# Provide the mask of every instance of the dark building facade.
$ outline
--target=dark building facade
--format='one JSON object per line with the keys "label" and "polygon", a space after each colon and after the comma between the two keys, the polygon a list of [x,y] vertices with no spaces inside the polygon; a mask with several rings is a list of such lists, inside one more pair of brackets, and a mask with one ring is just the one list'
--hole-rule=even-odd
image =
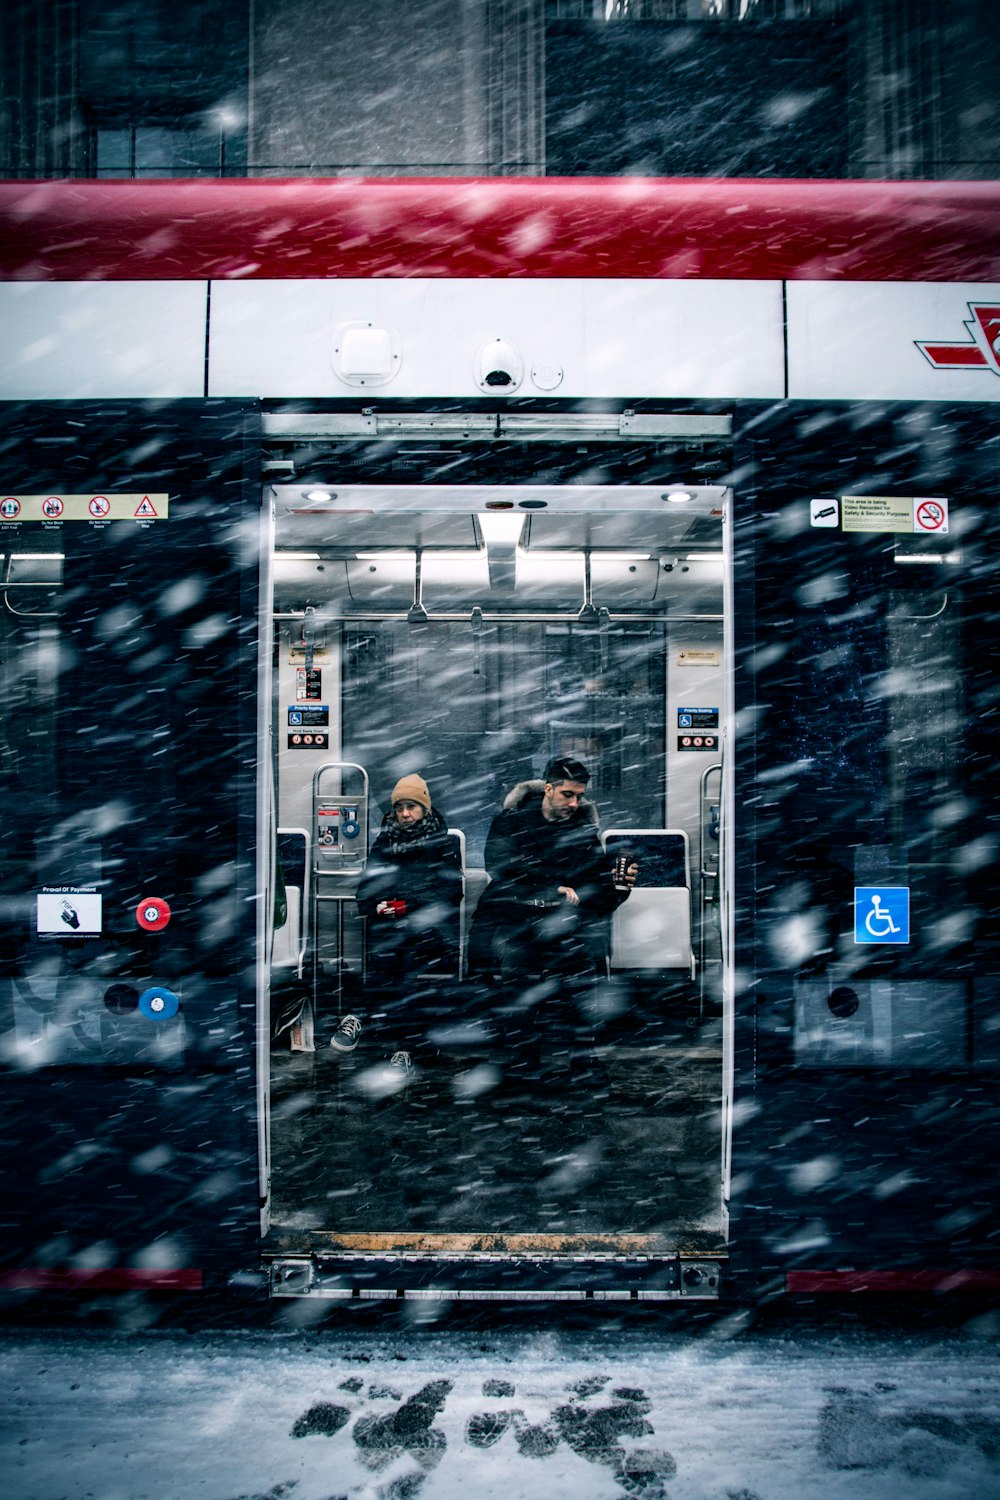
{"label": "dark building facade", "polygon": [[1000,38],[987,0],[559,0],[321,0],[9,0],[0,10],[0,173],[6,178],[358,175],[656,175],[836,178],[996,178],[1000,173]]}

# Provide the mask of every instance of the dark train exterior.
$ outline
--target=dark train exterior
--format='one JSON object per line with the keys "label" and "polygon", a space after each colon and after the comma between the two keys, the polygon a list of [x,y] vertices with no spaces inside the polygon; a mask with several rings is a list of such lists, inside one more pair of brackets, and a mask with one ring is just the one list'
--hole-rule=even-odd
{"label": "dark train exterior", "polygon": [[[451,182],[3,184],[0,294],[11,343],[0,391],[3,463],[2,1062],[4,1073],[1,1286],[14,1290],[270,1286],[275,1296],[695,1300],[861,1290],[1000,1289],[994,1174],[1000,1056],[996,497],[1000,483],[1000,194],[992,184]],[[546,578],[522,595],[491,553],[486,663],[529,663],[538,638],[567,675],[590,657],[619,695],[609,720],[583,719],[580,704],[611,693],[585,684],[565,714],[566,684],[531,678],[537,745],[584,745],[621,827],[687,835],[690,953],[660,985],[655,964],[623,991],[654,1027],[607,1032],[616,1151],[648,1134],[636,1178],[576,1223],[563,1186],[559,1221],[427,1207],[416,1191],[368,1200],[334,1176],[322,1204],[301,1184],[344,1127],[354,1145],[399,1140],[340,1100],[320,1022],[361,949],[317,907],[293,981],[312,991],[297,1054],[275,1055],[275,1018],[290,989],[273,956],[284,882],[308,904],[308,878],[277,875],[278,828],[316,820],[314,769],[364,758],[385,782],[402,717],[366,737],[362,651],[402,654],[399,620],[438,632],[405,660],[481,663],[475,594],[420,574],[421,536],[440,527],[446,549],[486,557],[485,535],[461,519],[484,508],[531,510],[517,556],[586,555],[582,612]],[[308,755],[291,741],[294,673],[315,668],[307,621],[320,584],[282,583],[314,533],[326,537],[318,570],[346,570],[321,605],[331,729]],[[461,813],[471,922],[480,835],[514,738]],[[487,721],[438,733],[464,768],[496,728]],[[645,1038],[665,1061],[657,1088],[635,1097]],[[419,560],[379,594],[367,577],[406,549]],[[707,554],[719,575],[698,606],[683,602]],[[670,495],[694,502],[697,526],[667,529]],[[646,712],[642,755],[629,764],[628,735]],[[475,1008],[476,980],[463,972],[455,1003]],[[669,1118],[657,1112],[672,1088],[685,1096]],[[307,835],[304,865],[325,871]],[[325,800],[354,804],[341,780]],[[464,1098],[451,1071],[442,1097]],[[434,1176],[432,1150],[413,1169]]]}

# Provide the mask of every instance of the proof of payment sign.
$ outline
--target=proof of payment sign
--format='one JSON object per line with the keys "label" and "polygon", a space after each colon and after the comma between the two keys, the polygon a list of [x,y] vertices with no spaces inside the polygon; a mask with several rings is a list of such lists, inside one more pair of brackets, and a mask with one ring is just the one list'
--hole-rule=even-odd
{"label": "proof of payment sign", "polygon": [[881,886],[854,888],[855,940],[856,944],[909,944],[909,887]]}

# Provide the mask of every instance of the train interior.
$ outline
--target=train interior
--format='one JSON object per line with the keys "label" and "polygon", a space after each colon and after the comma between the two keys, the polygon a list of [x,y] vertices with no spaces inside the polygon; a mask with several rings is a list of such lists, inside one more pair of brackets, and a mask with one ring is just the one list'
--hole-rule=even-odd
{"label": "train interior", "polygon": [[[721,1252],[724,1247],[724,908],[727,663],[727,492],[721,483],[677,479],[676,448],[570,441],[477,445],[429,437],[378,443],[308,443],[300,417],[297,436],[272,450],[274,654],[272,692],[276,850],[280,889],[271,959],[270,1228],[266,1244],[277,1252],[471,1247]],[[639,865],[636,887],[605,928],[591,974],[575,982],[570,1044],[546,1032],[553,1013],[546,984],[503,983],[483,949],[475,914],[488,883],[483,854],[491,821],[515,786],[538,779],[555,754],[583,761],[608,860],[623,849]],[[371,936],[355,900],[369,849],[391,810],[391,788],[405,775],[422,775],[461,858],[462,901],[453,913],[454,967],[429,986],[404,975],[397,985],[409,1017],[405,1036],[388,1022],[392,1004],[370,982]],[[352,1051],[330,1044],[347,1016],[361,1023]],[[404,1049],[412,1071],[390,1063]]]}

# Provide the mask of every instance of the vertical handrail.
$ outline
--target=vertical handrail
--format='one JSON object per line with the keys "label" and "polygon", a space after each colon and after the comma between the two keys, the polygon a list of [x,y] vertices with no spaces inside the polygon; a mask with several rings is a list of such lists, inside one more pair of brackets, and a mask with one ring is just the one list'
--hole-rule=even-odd
{"label": "vertical handrail", "polygon": [[[370,785],[367,770],[358,763],[342,761],[326,761],[316,768],[312,781],[311,818],[314,830],[317,824],[318,808],[324,797],[321,780],[327,773],[340,773],[340,787],[338,792],[326,795],[355,802],[363,809],[358,856],[346,869],[328,869],[321,866],[319,839],[313,842],[314,884],[311,900],[310,930],[312,934],[312,984],[314,997],[318,991],[320,931],[319,908],[321,901],[333,898],[337,903],[336,926],[337,1002],[340,1009],[343,996],[344,946],[344,917],[342,897],[328,898],[320,895],[321,878],[337,879],[357,876],[363,872],[367,859],[367,845],[369,834]],[[360,777],[362,789],[360,797],[343,792],[343,772],[356,772]]]}

